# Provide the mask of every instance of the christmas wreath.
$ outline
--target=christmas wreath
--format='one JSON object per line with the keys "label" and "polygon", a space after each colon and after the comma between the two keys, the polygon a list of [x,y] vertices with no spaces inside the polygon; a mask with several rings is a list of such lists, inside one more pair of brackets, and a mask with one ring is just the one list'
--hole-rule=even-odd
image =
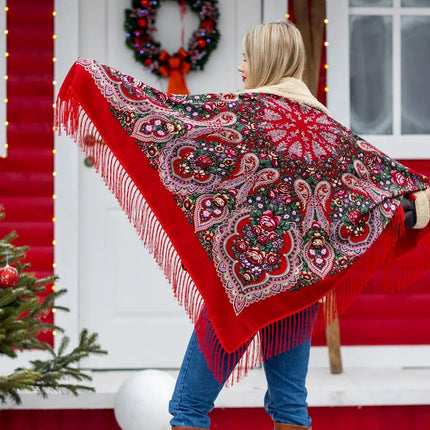
{"label": "christmas wreath", "polygon": [[216,48],[220,35],[217,26],[218,15],[217,0],[177,0],[183,13],[187,5],[194,12],[198,14],[200,21],[198,29],[192,33],[186,48],[181,46],[175,54],[169,54],[153,36],[156,30],[155,23],[156,13],[162,2],[161,0],[132,0],[132,9],[126,9],[124,26],[127,34],[126,43],[134,52],[135,59],[142,64],[151,72],[163,77],[170,77],[168,91],[175,93],[189,93],[183,76],[192,70],[202,70],[212,51]]}

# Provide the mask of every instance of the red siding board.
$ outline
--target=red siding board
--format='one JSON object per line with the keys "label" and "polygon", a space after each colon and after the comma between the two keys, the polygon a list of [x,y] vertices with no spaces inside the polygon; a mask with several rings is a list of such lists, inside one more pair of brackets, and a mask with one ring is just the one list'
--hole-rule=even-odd
{"label": "red siding board", "polygon": [[0,159],[0,172],[11,172],[26,171],[47,173],[52,172],[53,166],[53,160],[52,147],[48,146],[45,148],[34,147],[24,148],[16,148],[8,154],[7,160]]}
{"label": "red siding board", "polygon": [[15,95],[8,104],[8,120],[11,124],[17,121],[28,123],[41,121],[46,122],[52,122],[53,114],[53,106],[52,94],[47,96],[41,94],[31,95],[33,96],[22,94],[24,95]]}
{"label": "red siding board", "polygon": [[25,198],[12,196],[7,196],[5,197],[1,196],[0,201],[5,210],[6,216],[5,220],[15,223],[15,229],[19,234],[19,222],[36,221],[44,222],[51,221],[54,214],[53,211],[53,207],[52,198],[38,197],[29,197]]}

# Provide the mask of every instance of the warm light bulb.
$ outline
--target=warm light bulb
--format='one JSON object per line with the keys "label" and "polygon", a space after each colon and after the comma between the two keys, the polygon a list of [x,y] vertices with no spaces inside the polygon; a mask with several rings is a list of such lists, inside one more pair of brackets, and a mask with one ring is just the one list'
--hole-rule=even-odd
{"label": "warm light bulb", "polygon": [[52,219],[53,224],[54,223],[56,222],[56,218],[54,216]]}
{"label": "warm light bulb", "polygon": [[329,90],[328,86],[327,88],[326,86],[324,89],[325,92],[328,92]]}
{"label": "warm light bulb", "polygon": [[327,41],[325,41],[324,44],[324,46],[328,47],[329,46],[329,42]]}
{"label": "warm light bulb", "polygon": [[53,240],[52,242],[52,246],[53,244],[55,247],[56,243],[56,240]]}
{"label": "warm light bulb", "polygon": [[54,148],[52,151],[53,154],[56,154],[56,150]]}
{"label": "warm light bulb", "polygon": [[327,24],[329,23],[327,22],[329,22],[327,18],[325,20],[324,18],[324,23]]}
{"label": "warm light bulb", "polygon": [[54,198],[54,201],[57,197],[55,193],[52,197],[53,200]]}

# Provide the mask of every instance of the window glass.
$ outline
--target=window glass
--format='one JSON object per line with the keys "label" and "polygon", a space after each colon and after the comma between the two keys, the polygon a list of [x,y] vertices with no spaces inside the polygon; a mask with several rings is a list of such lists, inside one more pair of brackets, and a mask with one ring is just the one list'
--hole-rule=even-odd
{"label": "window glass", "polygon": [[392,6],[393,4],[393,0],[349,0],[349,5],[352,7],[375,7],[388,6]]}
{"label": "window glass", "polygon": [[401,22],[401,86],[402,134],[426,134],[430,133],[430,98],[429,93],[430,47],[430,16],[403,16]]}
{"label": "window glass", "polygon": [[402,0],[403,1],[401,3],[402,7],[430,7],[430,0]]}
{"label": "window glass", "polygon": [[351,128],[359,134],[391,134],[393,129],[393,111],[392,107],[393,99],[392,42],[392,16],[350,15],[350,90]]}

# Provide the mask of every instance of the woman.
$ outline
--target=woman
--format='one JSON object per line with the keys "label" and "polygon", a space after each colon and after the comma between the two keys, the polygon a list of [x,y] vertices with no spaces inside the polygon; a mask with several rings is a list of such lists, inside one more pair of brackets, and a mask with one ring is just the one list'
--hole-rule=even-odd
{"label": "woman", "polygon": [[[288,22],[261,25],[249,31],[244,40],[244,56],[238,70],[241,74],[245,92],[260,92],[280,95],[306,104],[327,113],[326,108],[314,98],[302,80],[305,64],[305,53],[302,38],[296,27]],[[296,346],[263,362],[263,367],[267,377],[268,389],[265,396],[264,407],[275,422],[275,429],[309,429],[312,422],[307,412],[307,391],[305,386],[310,350],[310,339]],[[199,428],[209,428],[208,413],[213,409],[215,400],[223,385],[214,376],[207,364],[204,356],[199,348],[197,338],[193,332],[180,372],[169,410],[173,417],[171,423],[174,429]],[[224,382],[229,375],[225,375]]]}
{"label": "woman", "polygon": [[[327,109],[314,98],[302,80],[305,64],[305,53],[303,41],[297,28],[289,22],[279,22],[259,25],[248,32],[244,39],[244,57],[238,69],[241,74],[244,87],[242,93],[253,92],[275,94],[307,105],[326,113]],[[268,385],[264,405],[268,413],[275,422],[275,430],[310,429],[311,420],[307,412],[307,391],[305,386],[310,350],[310,339],[263,362]],[[193,334],[181,368],[173,398],[170,404],[170,412],[173,416],[171,423],[174,429],[199,428],[203,429],[210,428],[208,414],[214,406],[214,402],[223,385],[213,376],[199,347],[195,334]],[[402,202],[410,227],[417,225],[414,203],[419,204],[419,214],[418,227],[423,227],[428,223],[429,211],[428,199],[424,192],[417,192],[414,200],[405,198]]]}
{"label": "woman", "polygon": [[[262,24],[249,32],[244,39],[244,59],[239,68],[245,88],[240,94],[207,94],[183,96],[162,93],[116,70],[89,60],[79,60],[69,73],[58,95],[57,123],[81,145],[118,199],[146,245],[150,247],[173,287],[175,294],[192,318],[195,328],[184,359],[170,405],[172,429],[207,429],[210,425],[208,415],[221,388],[229,376],[242,376],[250,368],[263,362],[268,384],[264,405],[278,430],[309,429],[311,424],[307,411],[305,383],[313,324],[329,324],[336,314],[346,308],[379,267],[392,264],[406,267],[413,262],[417,277],[430,268],[421,247],[430,246],[429,219],[429,180],[386,156],[328,116],[326,108],[313,97],[301,79],[305,62],[303,43],[298,31],[290,22]],[[387,277],[387,284],[404,286],[414,276],[408,273],[408,280]],[[404,227],[416,227],[404,235]]]}

